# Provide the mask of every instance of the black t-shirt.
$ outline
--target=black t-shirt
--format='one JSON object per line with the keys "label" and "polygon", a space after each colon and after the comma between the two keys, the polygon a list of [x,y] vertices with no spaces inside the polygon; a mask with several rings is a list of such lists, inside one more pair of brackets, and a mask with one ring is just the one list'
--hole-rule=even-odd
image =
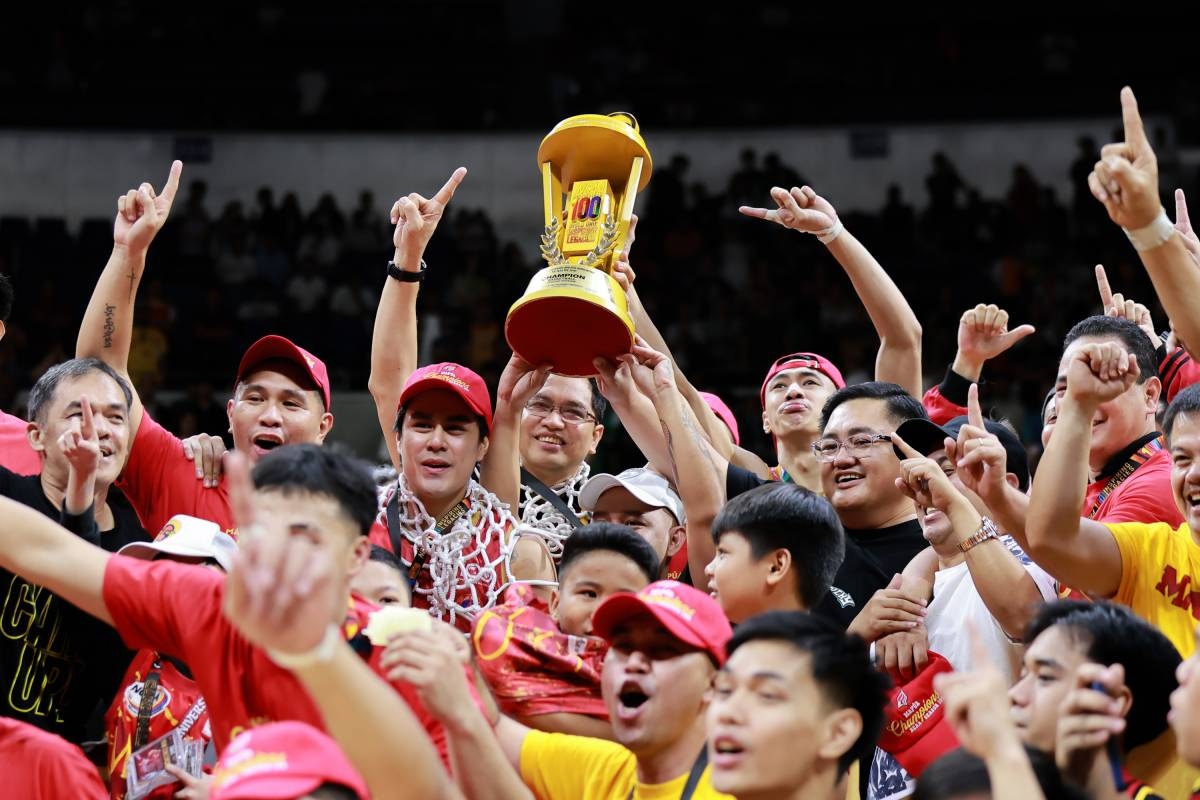
{"label": "black t-shirt", "polygon": [[849,625],[875,592],[886,587],[893,575],[902,572],[912,558],[927,546],[918,522],[914,519],[897,525],[875,530],[846,530],[846,555],[842,565],[835,577],[830,592],[814,611],[845,627]]}
{"label": "black t-shirt", "polygon": [[728,501],[741,494],[768,483],[773,482],[759,477],[754,473],[731,463],[727,465],[726,482],[726,497]]}
{"label": "black t-shirt", "polygon": [[[133,655],[113,629],[46,590],[0,568],[0,686],[0,715],[24,721],[77,743],[83,740],[84,726],[97,703],[109,704]],[[112,553],[129,542],[150,540],[132,507],[116,489],[110,490],[107,500],[114,516],[114,529],[100,533],[90,512],[81,517],[67,518],[44,495],[39,476],[19,476],[0,466],[0,495],[13,499],[65,525],[76,534]]]}
{"label": "black t-shirt", "polygon": [[902,573],[912,558],[929,546],[923,535],[919,522],[914,519],[884,528],[868,530],[845,529],[848,539],[854,541],[866,554],[872,558],[887,575],[889,581],[894,574]]}

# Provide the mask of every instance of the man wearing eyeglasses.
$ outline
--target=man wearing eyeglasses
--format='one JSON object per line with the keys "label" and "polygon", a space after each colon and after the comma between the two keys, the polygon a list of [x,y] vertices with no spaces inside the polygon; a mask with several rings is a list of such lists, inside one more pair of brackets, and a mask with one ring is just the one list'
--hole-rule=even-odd
{"label": "man wearing eyeglasses", "polygon": [[551,375],[524,408],[520,427],[521,487],[519,515],[522,523],[541,531],[555,562],[561,556],[563,543],[579,525],[587,522],[587,512],[580,507],[579,495],[591,472],[586,458],[595,453],[604,432],[603,418],[607,404],[593,380]]}
{"label": "man wearing eyeglasses", "polygon": [[839,389],[825,404],[821,420],[822,436],[811,447],[820,468],[822,487],[841,520],[847,534],[847,556],[835,578],[829,595],[816,610],[871,639],[869,602],[877,592],[900,591],[899,583],[891,580],[902,573],[910,560],[927,546],[912,502],[895,484],[901,474],[900,463],[892,449],[892,435],[903,421],[914,418],[929,419],[923,405],[898,385],[875,381]]}

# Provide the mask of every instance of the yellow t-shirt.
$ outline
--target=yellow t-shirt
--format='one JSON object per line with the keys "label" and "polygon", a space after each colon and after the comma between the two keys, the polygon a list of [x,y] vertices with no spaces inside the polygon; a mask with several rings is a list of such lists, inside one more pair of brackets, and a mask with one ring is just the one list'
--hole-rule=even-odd
{"label": "yellow t-shirt", "polygon": [[[689,775],[685,773],[674,780],[660,784],[641,784],[636,780],[636,759],[632,752],[613,742],[580,736],[532,731],[527,734],[521,749],[520,770],[522,779],[540,800],[626,800],[633,788],[635,800],[679,800]],[[730,796],[716,791],[710,784],[710,766],[706,768],[693,795],[693,800],[735,800]]]}
{"label": "yellow t-shirt", "polygon": [[1186,523],[1174,530],[1166,523],[1117,523],[1107,525],[1118,545],[1122,560],[1122,578],[1114,600],[1130,607],[1135,613],[1155,626],[1175,645],[1184,659],[1188,658],[1196,648],[1195,629],[1200,620],[1200,545],[1196,544]]}

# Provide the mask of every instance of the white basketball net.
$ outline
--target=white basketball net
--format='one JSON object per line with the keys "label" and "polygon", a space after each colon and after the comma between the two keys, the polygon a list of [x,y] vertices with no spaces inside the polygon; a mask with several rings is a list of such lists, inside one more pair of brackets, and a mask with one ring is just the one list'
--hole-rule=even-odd
{"label": "white basketball net", "polygon": [[[435,520],[408,486],[402,474],[397,485],[400,534],[413,545],[415,559],[424,557],[425,563],[415,582],[414,591],[426,598],[431,614],[452,624],[461,616],[471,619],[495,604],[506,586],[505,580],[510,571],[510,560],[517,537],[510,535],[516,526],[516,521],[507,505],[473,479],[469,481],[466,499],[470,508],[445,531],[437,533]],[[489,557],[489,546],[494,543],[497,557]]]}
{"label": "white basketball net", "polygon": [[[574,532],[574,527],[550,502],[528,486],[522,484],[521,522],[534,530],[544,540],[552,558],[557,562],[562,556],[564,541]],[[590,473],[590,465],[585,461],[573,476],[548,488],[560,497],[576,516],[581,516],[584,512],[579,507],[579,495]]]}

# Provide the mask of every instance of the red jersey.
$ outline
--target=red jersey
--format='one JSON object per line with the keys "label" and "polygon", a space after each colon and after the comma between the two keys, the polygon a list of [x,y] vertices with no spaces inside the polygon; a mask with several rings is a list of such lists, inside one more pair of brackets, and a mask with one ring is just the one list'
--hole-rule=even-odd
{"label": "red jersey", "polygon": [[19,475],[33,475],[41,473],[41,457],[31,448],[26,435],[28,423],[20,418],[0,411],[0,465]]}
{"label": "red jersey", "polygon": [[[271,721],[298,720],[324,731],[323,717],[297,678],[288,670],[276,665],[263,650],[249,643],[225,617],[222,608],[226,576],[211,570],[168,561],[145,561],[117,555],[110,558],[104,576],[103,599],[118,632],[130,647],[173,654],[190,667],[197,685],[207,701],[213,737],[219,752],[241,731]],[[413,686],[400,682],[392,682],[428,733],[446,765],[448,744],[441,723],[424,708]],[[349,612],[347,626],[350,636],[365,627],[374,606],[356,599]],[[378,660],[384,648],[375,647],[370,656],[370,666],[387,680]]]}
{"label": "red jersey", "polygon": [[1163,359],[1159,367],[1159,375],[1163,388],[1163,394],[1167,403],[1171,402],[1179,392],[1191,385],[1200,382],[1200,365],[1181,347]]}
{"label": "red jersey", "polygon": [[59,737],[17,720],[0,718],[0,775],[4,776],[4,796],[26,800],[59,800],[63,798],[78,798],[82,800],[104,800],[109,797],[96,769],[78,748]]}
{"label": "red jersey", "polygon": [[966,405],[969,388],[972,382],[966,378],[954,372],[952,366],[947,368],[944,380],[926,391],[922,398],[922,403],[934,424],[942,425],[959,416],[968,415]]}
{"label": "red jersey", "polygon": [[236,538],[236,525],[230,503],[227,486],[223,475],[217,487],[207,488],[196,476],[194,463],[185,457],[181,441],[151,418],[148,413],[143,413],[142,420],[130,449],[129,458],[117,484],[123,491],[139,515],[146,531],[158,532],[175,514],[184,514],[211,521]]}
{"label": "red jersey", "polygon": [[560,712],[573,713],[608,719],[607,709],[601,696],[600,679],[602,663],[608,647],[602,639],[564,634],[531,589],[523,584],[506,589],[503,603],[485,611],[477,619],[472,639],[478,666],[494,693],[502,711],[510,715],[527,716]]}
{"label": "red jersey", "polygon": [[1109,491],[1105,491],[1113,479],[1113,475],[1104,475],[1088,486],[1081,512],[1082,516],[1102,522],[1164,522],[1176,529],[1184,520],[1176,504],[1170,481],[1171,459],[1169,451],[1163,448],[1152,453],[1126,478]]}
{"label": "red jersey", "polygon": [[[119,691],[105,716],[105,729],[108,735],[111,797],[118,800],[126,795],[126,761],[133,748],[146,682],[152,676],[156,691],[153,702],[149,707],[147,734],[143,744],[151,742],[177,729],[183,734],[207,744],[213,737],[206,704],[195,681],[181,673],[172,661],[149,649],[139,652],[125,674]],[[180,787],[173,784],[156,788],[148,797],[170,799]]]}

